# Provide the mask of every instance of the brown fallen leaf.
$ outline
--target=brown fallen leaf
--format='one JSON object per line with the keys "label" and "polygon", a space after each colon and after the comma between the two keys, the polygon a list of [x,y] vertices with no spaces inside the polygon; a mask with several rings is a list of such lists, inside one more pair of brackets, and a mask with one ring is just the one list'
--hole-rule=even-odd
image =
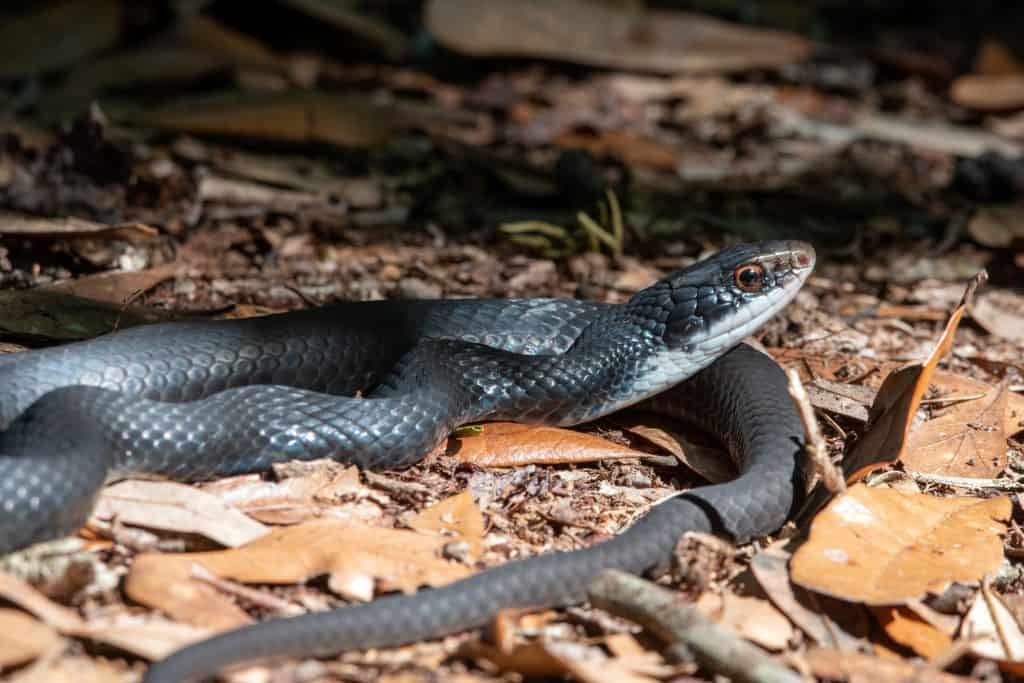
{"label": "brown fallen leaf", "polygon": [[535,640],[530,642],[501,647],[478,641],[470,641],[460,651],[461,655],[477,659],[484,659],[500,669],[533,678],[546,678],[570,676],[574,679],[586,683],[597,683],[612,680],[627,683],[652,683],[671,671],[656,653],[644,653],[633,655],[609,657],[596,647],[577,643],[558,641]]}
{"label": "brown fallen leaf", "polygon": [[76,612],[49,599],[28,583],[20,579],[0,571],[0,597],[9,602],[18,606],[36,616],[44,623],[63,633],[70,633],[85,628],[85,622]]}
{"label": "brown fallen leaf", "polygon": [[137,557],[125,581],[125,592],[134,600],[158,608],[185,622],[218,628],[238,625],[240,615],[223,606],[232,604],[211,587],[192,579],[192,564],[197,563],[216,576],[244,582],[285,585],[305,581],[323,574],[329,574],[328,586],[352,599],[371,599],[375,583],[383,590],[413,591],[420,585],[439,586],[464,577],[471,571],[460,564],[439,559],[447,539],[430,537],[414,531],[355,525],[334,520],[320,520],[289,527],[278,528],[242,547],[218,552],[170,554],[144,554]]}
{"label": "brown fallen leaf", "polygon": [[828,596],[818,595],[790,581],[788,566],[792,555],[786,548],[791,542],[781,539],[756,555],[751,562],[751,571],[757,582],[774,605],[817,644],[851,651],[857,648],[868,631],[869,623],[867,615],[861,606],[837,600]]}
{"label": "brown fallen leaf", "polygon": [[666,73],[718,73],[777,67],[802,59],[811,50],[811,43],[796,34],[741,26],[698,14],[675,11],[633,11],[608,3],[568,0],[552,3],[541,0],[517,0],[498,4],[473,2],[469,0],[432,0],[425,8],[425,24],[433,36],[448,48],[475,56],[527,57],[557,59],[598,66]]}
{"label": "brown fallen leaf", "polygon": [[973,319],[989,333],[1009,341],[1018,342],[1024,341],[1024,315],[1012,311],[1007,308],[998,306],[993,300],[994,294],[976,298],[969,309]]}
{"label": "brown fallen leaf", "polygon": [[[35,626],[26,625],[24,630],[45,626],[63,635],[87,639],[113,646],[130,653],[149,659],[158,659],[188,644],[209,637],[213,631],[204,625],[198,627],[169,622],[161,618],[141,617],[125,614],[113,615],[109,614],[86,620],[73,611],[51,600],[27,583],[19,579],[0,573],[0,596],[26,610],[39,619]],[[12,638],[6,642],[0,636],[0,653],[8,645],[13,651],[18,639]],[[46,639],[45,635],[40,632],[39,639]],[[9,616],[0,610],[0,615]]]}
{"label": "brown fallen leaf", "polygon": [[562,641],[546,643],[547,648],[573,679],[585,683],[604,683],[609,680],[624,683],[655,683],[672,673],[672,667],[665,664],[657,653],[645,653],[640,655],[609,657],[596,647]]}
{"label": "brown fallen leaf", "polygon": [[954,334],[964,314],[968,302],[974,290],[984,279],[980,274],[967,289],[960,305],[953,311],[942,334],[931,352],[923,362],[910,364],[892,372],[884,379],[869,413],[869,425],[867,431],[856,443],[852,450],[843,460],[843,468],[849,482],[858,481],[875,468],[897,461],[903,453],[914,415],[927,388],[938,361],[952,346]]}
{"label": "brown fallen leaf", "polygon": [[75,635],[116,647],[121,650],[151,661],[162,659],[173,652],[193,643],[206,639],[213,635],[214,631],[209,628],[185,624],[158,617],[142,617],[124,614],[115,617],[90,620],[85,629],[71,635]]}
{"label": "brown fallen leaf", "polygon": [[950,89],[950,97],[955,103],[968,108],[989,112],[1008,111],[1024,107],[1024,74],[1012,73],[1010,74],[967,74],[956,79]]}
{"label": "brown fallen leaf", "polygon": [[126,669],[122,663],[116,663],[101,658],[82,655],[78,656],[67,656],[43,660],[5,678],[5,683],[132,683],[137,680],[137,675]]}
{"label": "brown fallen leaf", "polygon": [[609,459],[633,458],[644,457],[648,455],[590,434],[562,428],[504,422],[484,423],[480,432],[457,436],[449,440],[447,452],[454,455],[461,461],[484,467],[517,467],[529,464],[556,464],[590,462]]}
{"label": "brown fallen leaf", "polygon": [[128,271],[108,272],[92,274],[46,286],[42,290],[116,304],[124,304],[139,294],[147,291],[159,284],[174,277],[179,266],[175,263],[168,263],[148,269],[134,272]]}
{"label": "brown fallen leaf", "polygon": [[29,238],[72,239],[98,239],[121,240],[132,242],[139,242],[151,240],[159,236],[159,232],[153,228],[139,223],[105,224],[74,217],[58,218],[48,218],[5,211],[0,211],[0,236],[15,236]]}
{"label": "brown fallen leaf", "polygon": [[[977,208],[967,224],[968,231],[973,238],[984,246],[995,248],[1003,248],[1010,247],[1014,240],[1024,238],[1024,207],[1019,203],[1009,205],[984,205]],[[978,298],[972,306],[972,314],[975,308],[982,297]]]}
{"label": "brown fallen leaf", "polygon": [[259,206],[263,211],[283,213],[294,213],[307,209],[315,209],[322,214],[333,214],[342,216],[348,213],[347,207],[334,201],[331,197],[320,193],[282,189],[250,181],[230,179],[208,174],[199,181],[198,196],[204,202],[216,202],[246,207]]}
{"label": "brown fallen leaf", "polygon": [[682,463],[711,483],[718,483],[730,480],[736,476],[735,468],[728,455],[723,449],[699,445],[687,438],[677,422],[652,413],[643,412],[639,413],[629,412],[613,417],[615,424],[672,454]]}
{"label": "brown fallen leaf", "polygon": [[743,596],[730,592],[719,593],[703,592],[695,602],[695,607],[704,615],[723,625],[730,627],[746,639],[767,649],[778,652],[786,648],[794,634],[793,626],[787,617],[768,601],[762,598]]}
{"label": "brown fallen leaf", "polygon": [[[1007,382],[1003,382],[1000,386],[990,388],[982,397],[953,404],[939,416],[925,422],[911,432],[900,460],[907,469],[917,472],[957,477],[991,478],[1003,471],[1007,464],[1007,445],[1006,418],[1009,394]],[[954,398],[958,395],[971,396],[960,391],[943,398]]]}
{"label": "brown fallen leaf", "polygon": [[105,520],[117,519],[121,523],[183,533],[192,533],[201,535],[229,547],[240,546],[270,532],[266,526],[227,506],[219,499],[194,487],[174,482],[130,480],[117,483],[104,489],[93,513],[94,518]]}
{"label": "brown fallen leaf", "polygon": [[182,101],[133,115],[135,122],[163,129],[201,134],[276,140],[298,143],[323,143],[346,147],[371,147],[386,141],[391,132],[390,116],[386,108],[377,105],[367,98],[312,91],[290,91],[282,93],[229,93],[196,101]]}
{"label": "brown fallen leaf", "polygon": [[410,528],[425,532],[437,534],[447,533],[449,541],[454,536],[468,544],[471,552],[469,559],[474,562],[482,552],[485,529],[484,518],[470,491],[467,490],[459,494],[452,496],[433,505],[405,521]]}
{"label": "brown fallen leaf", "polygon": [[870,609],[888,636],[894,641],[909,648],[919,655],[929,660],[949,651],[953,644],[952,638],[941,630],[923,619],[913,610],[905,606],[879,606]]}
{"label": "brown fallen leaf", "polygon": [[[380,505],[367,498],[368,490],[360,483],[359,470],[354,466],[345,466],[333,461],[302,463],[309,466],[284,476],[278,471],[278,481],[268,481],[256,473],[222,479],[201,485],[201,490],[216,496],[231,507],[265,524],[288,525],[325,517],[363,523],[373,523],[381,520],[384,513]],[[347,500],[345,505],[336,505],[343,498]]]}
{"label": "brown fallen leaf", "polygon": [[567,130],[556,136],[552,141],[554,145],[567,149],[580,149],[586,151],[596,158],[615,158],[632,167],[639,166],[673,173],[682,161],[683,150],[656,138],[640,135],[634,132],[617,130],[605,130],[598,133],[586,133],[575,130]]}
{"label": "brown fallen leaf", "polygon": [[11,336],[16,338],[46,341],[72,341],[91,338],[114,330],[142,324],[167,320],[166,314],[138,307],[93,300],[42,289],[0,291],[0,309],[5,312],[0,318],[0,335]]}
{"label": "brown fallen leaf", "polygon": [[52,628],[19,610],[8,608],[0,608],[0,670],[25,663],[55,649],[61,641],[59,634]]}
{"label": "brown fallen leaf", "polygon": [[[979,380],[945,371],[936,371],[933,375],[933,384],[947,394],[966,397],[986,395],[996,388]],[[1011,436],[1021,428],[1019,423],[1024,415],[1024,395],[1014,392],[1007,392],[1007,406],[1002,427],[1001,428],[1006,434]]]}
{"label": "brown fallen leaf", "polygon": [[962,622],[959,638],[969,643],[971,652],[977,656],[995,661],[999,664],[1001,669],[1017,676],[1024,675],[1024,633],[1012,614],[997,596],[984,584]]}
{"label": "brown fallen leaf", "polygon": [[815,648],[805,654],[804,659],[813,674],[820,679],[845,681],[847,683],[904,683],[911,680],[917,683],[970,683],[974,678],[958,676],[937,670],[933,667],[898,658],[885,658],[862,653],[855,650],[843,650],[828,648]]}
{"label": "brown fallen leaf", "polygon": [[814,518],[808,540],[794,552],[790,568],[792,580],[803,587],[842,599],[872,605],[893,605],[920,598],[929,592],[941,592],[953,581],[970,582],[998,569],[1003,557],[1002,538],[1012,507],[1010,500],[1004,497],[987,499],[944,497],[905,493],[882,487],[869,488],[860,483],[835,499]]}
{"label": "brown fallen leaf", "polygon": [[805,387],[812,406],[830,413],[863,422],[867,422],[869,415],[868,409],[873,399],[875,393],[870,387],[846,384],[823,379],[816,379]]}

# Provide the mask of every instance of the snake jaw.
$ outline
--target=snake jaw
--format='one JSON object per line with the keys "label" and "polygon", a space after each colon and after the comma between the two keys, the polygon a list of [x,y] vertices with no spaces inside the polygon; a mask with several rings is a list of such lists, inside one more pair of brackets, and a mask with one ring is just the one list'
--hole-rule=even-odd
{"label": "snake jaw", "polygon": [[[811,245],[797,241],[770,241],[761,243],[738,245],[722,251],[713,258],[673,274],[664,280],[670,301],[665,304],[672,307],[665,316],[664,341],[668,351],[689,354],[706,359],[702,367],[760,327],[789,303],[813,270],[816,253]],[[761,275],[757,290],[752,291],[738,286],[735,273],[749,266],[756,266]]]}

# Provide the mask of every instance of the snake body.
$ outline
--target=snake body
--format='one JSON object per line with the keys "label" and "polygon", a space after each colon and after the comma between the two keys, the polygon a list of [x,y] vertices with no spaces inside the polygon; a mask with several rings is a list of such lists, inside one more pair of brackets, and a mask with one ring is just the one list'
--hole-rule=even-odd
{"label": "snake body", "polygon": [[687,530],[725,533],[739,542],[781,526],[793,504],[802,426],[784,399],[785,376],[769,358],[739,343],[791,300],[813,266],[814,249],[796,241],[734,246],[667,277],[620,305],[553,300],[398,302],[357,303],[250,320],[178,323],[137,328],[82,343],[0,358],[0,524],[0,553],[73,531],[84,522],[103,483],[111,477],[141,472],[191,480],[262,470],[281,460],[332,457],[372,468],[401,467],[416,462],[458,424],[493,418],[571,426],[644,400],[652,409],[693,418],[721,438],[740,465],[741,476],[730,483],[700,488],[657,506],[623,535],[586,549],[513,562],[445,587],[295,619],[275,620],[230,632],[178,652],[150,669],[145,680],[154,683],[200,679],[236,662],[272,655],[327,655],[350,649],[397,645],[481,625],[500,608],[578,603],[589,580],[605,567],[640,572],[665,565],[679,536]]}

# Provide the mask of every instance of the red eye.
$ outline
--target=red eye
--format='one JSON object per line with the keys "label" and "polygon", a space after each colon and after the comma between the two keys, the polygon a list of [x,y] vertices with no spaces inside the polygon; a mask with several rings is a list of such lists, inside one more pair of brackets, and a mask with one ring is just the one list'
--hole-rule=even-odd
{"label": "red eye", "polygon": [[762,266],[758,264],[748,264],[738,267],[734,272],[734,279],[737,287],[745,292],[751,293],[755,293],[761,290],[764,282],[764,270]]}

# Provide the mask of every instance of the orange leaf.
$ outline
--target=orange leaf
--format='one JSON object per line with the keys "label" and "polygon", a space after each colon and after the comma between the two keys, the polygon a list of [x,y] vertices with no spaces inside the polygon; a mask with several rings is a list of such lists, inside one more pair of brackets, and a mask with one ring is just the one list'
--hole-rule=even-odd
{"label": "orange leaf", "polygon": [[907,681],[918,683],[971,683],[976,679],[953,675],[937,670],[933,667],[900,659],[886,659],[850,650],[843,650],[827,648],[816,648],[808,652],[804,658],[811,671],[818,679],[841,680],[847,683],[903,683]]}
{"label": "orange leaf", "polygon": [[33,660],[51,650],[56,648],[61,639],[55,630],[21,611],[9,608],[0,608],[0,669],[22,664]]}
{"label": "orange leaf", "polygon": [[735,466],[723,449],[704,446],[694,443],[682,433],[682,427],[675,421],[650,413],[641,412],[615,416],[614,420],[617,425],[674,455],[679,461],[710,482],[718,483],[730,480],[736,476]]}
{"label": "orange leaf", "polygon": [[921,656],[930,659],[947,652],[952,645],[952,639],[946,634],[923,619],[908,607],[901,606],[872,607],[873,613],[889,637],[894,641],[908,647]]}
{"label": "orange leaf", "polygon": [[747,596],[741,596],[731,592],[719,593],[704,592],[695,603],[696,609],[709,618],[734,630],[746,639],[770,650],[781,651],[787,647],[794,632],[793,626],[786,616],[765,599]]}
{"label": "orange leaf", "polygon": [[984,278],[980,273],[967,289],[962,302],[953,312],[935,347],[923,363],[910,364],[889,374],[880,388],[870,411],[869,428],[844,460],[843,467],[850,483],[861,480],[867,473],[879,466],[897,461],[903,453],[913,417],[919,407],[922,396],[928,387],[933,372],[939,359],[948,352],[970,296]]}
{"label": "orange leaf", "polygon": [[644,457],[648,455],[590,434],[567,429],[503,422],[482,424],[482,433],[453,438],[447,452],[453,452],[462,462],[469,462],[482,467],[515,467],[530,464],[556,464],[590,462],[609,459]]}
{"label": "orange leaf", "polygon": [[404,521],[409,527],[422,531],[453,534],[470,545],[473,560],[479,556],[482,550],[485,527],[483,516],[470,491],[468,490],[437,503],[424,510],[417,515]]}
{"label": "orange leaf", "polygon": [[[411,592],[421,585],[439,586],[466,576],[470,571],[461,565],[440,559],[439,555],[446,539],[432,538],[413,531],[355,525],[335,520],[323,520],[275,529],[243,547],[217,552],[176,554],[143,554],[136,559],[125,583],[126,594],[138,601],[159,608],[181,620],[215,628],[225,628],[239,624],[238,610],[212,587],[191,579],[193,563],[198,563],[217,576],[253,583],[291,584],[329,573],[331,589],[343,589],[348,597],[370,599],[374,582],[380,582],[383,588]],[[361,594],[366,587],[371,594]]]}
{"label": "orange leaf", "polygon": [[895,604],[922,597],[926,592],[940,592],[953,581],[970,582],[998,569],[1003,557],[1001,534],[1005,532],[1012,506],[1006,497],[988,499],[940,497],[855,485],[830,503],[813,521],[808,540],[794,554],[791,565],[791,580],[809,589],[846,600],[876,605]]}
{"label": "orange leaf", "polygon": [[[1008,388],[1005,382],[998,387],[989,388],[985,396],[953,405],[940,416],[927,421],[911,433],[901,460],[906,468],[914,471],[960,477],[987,478],[999,474],[1007,466],[1007,448],[1006,417],[1008,402]],[[957,395],[973,395],[958,391],[951,398]]]}

